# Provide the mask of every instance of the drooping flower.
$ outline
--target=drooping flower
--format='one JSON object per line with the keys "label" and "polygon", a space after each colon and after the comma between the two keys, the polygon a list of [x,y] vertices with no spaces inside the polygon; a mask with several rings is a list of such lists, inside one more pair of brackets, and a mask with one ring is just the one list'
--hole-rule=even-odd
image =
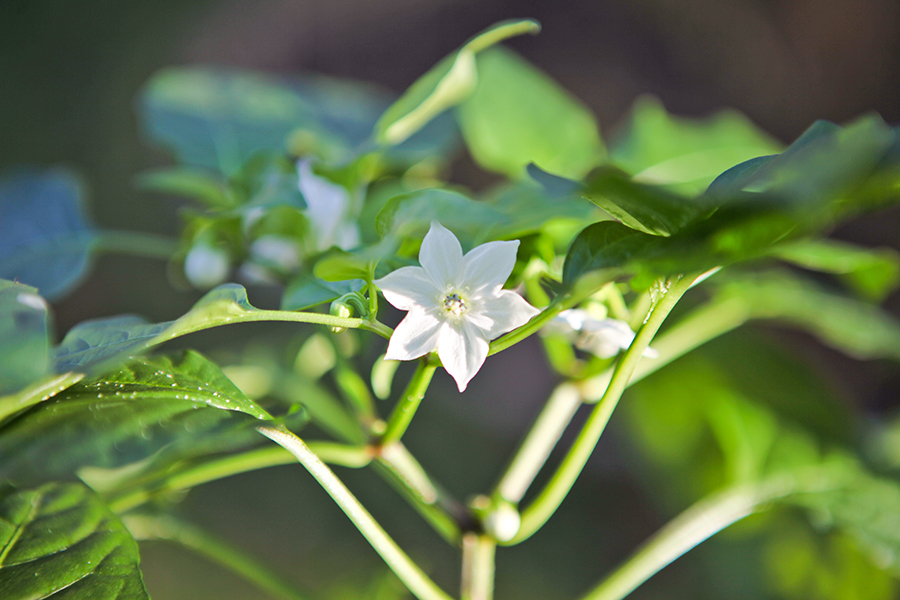
{"label": "drooping flower", "polygon": [[347,189],[329,180],[314,173],[311,160],[305,159],[297,162],[298,187],[307,204],[306,213],[314,231],[317,250],[322,251],[334,246],[347,250],[360,244],[360,235],[358,226],[353,220],[351,197]]}
{"label": "drooping flower", "polygon": [[419,255],[420,267],[403,267],[375,281],[387,300],[395,307],[408,312],[391,337],[385,358],[389,360],[412,360],[436,350],[448,373],[454,378],[461,393],[488,357],[489,341],[524,324],[540,312],[516,293],[502,288],[515,264],[518,241],[491,242],[478,246],[464,255],[457,237],[438,222],[433,221],[423,241]]}
{"label": "drooping flower", "polygon": [[[546,333],[560,333],[569,337],[577,348],[591,353],[601,358],[610,358],[629,347],[633,341],[635,334],[628,324],[623,321],[610,318],[598,319],[591,316],[589,312],[583,309],[569,309],[562,312],[549,323],[545,329]],[[643,351],[643,356],[649,358],[656,358],[659,354],[653,349],[649,347]]]}

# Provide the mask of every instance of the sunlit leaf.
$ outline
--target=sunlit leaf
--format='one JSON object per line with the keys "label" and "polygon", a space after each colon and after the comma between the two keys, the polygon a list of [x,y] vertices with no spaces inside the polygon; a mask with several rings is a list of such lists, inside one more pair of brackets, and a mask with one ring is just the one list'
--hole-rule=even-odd
{"label": "sunlit leaf", "polygon": [[96,378],[83,380],[11,421],[0,430],[0,454],[7,458],[0,466],[0,479],[21,486],[69,476],[84,466],[112,468],[143,460],[164,449],[170,454],[191,454],[193,447],[207,443],[212,435],[218,451],[246,444],[254,421],[271,419],[268,413],[247,397],[225,377],[217,367],[198,354],[190,351],[176,356],[133,359],[118,369]]}
{"label": "sunlit leaf", "polygon": [[77,285],[88,267],[89,251],[95,236],[84,215],[82,184],[72,173],[62,170],[50,170],[45,172],[25,171],[7,173],[0,178],[0,272],[0,278],[14,280],[37,288],[42,295],[51,300],[60,297]]}
{"label": "sunlit leaf", "polygon": [[536,22],[529,20],[513,20],[495,24],[477,35],[458,50],[446,57],[412,84],[408,90],[384,112],[375,125],[375,137],[382,144],[399,144],[423,127],[440,113],[458,104],[470,95],[477,83],[476,64],[476,53],[510,37],[527,33],[537,33],[540,28]]}
{"label": "sunlit leaf", "polygon": [[669,190],[688,195],[700,193],[721,173],[734,165],[760,156],[775,154],[781,150],[781,145],[754,125],[747,117],[735,111],[725,110],[703,118],[676,117],[668,113],[660,101],[652,96],[642,96],[635,101],[624,131],[610,146],[610,161],[635,176],[635,182],[662,185]]}
{"label": "sunlit leaf", "polygon": [[19,490],[0,497],[0,594],[4,600],[38,600],[46,598],[64,598],[68,600],[149,600],[139,568],[138,545],[120,520],[85,485],[50,483],[39,488]]}
{"label": "sunlit leaf", "polygon": [[480,54],[477,61],[478,82],[470,96],[459,105],[457,112],[462,133],[472,157],[484,168],[518,178],[525,176],[525,169],[531,162],[551,173],[567,177],[580,178],[604,157],[605,152],[596,121],[588,109],[546,75],[510,50],[497,47]]}

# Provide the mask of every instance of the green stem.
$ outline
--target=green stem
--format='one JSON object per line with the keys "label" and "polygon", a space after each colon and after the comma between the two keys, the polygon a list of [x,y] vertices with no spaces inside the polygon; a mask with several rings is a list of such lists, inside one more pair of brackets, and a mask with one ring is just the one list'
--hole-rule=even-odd
{"label": "green stem", "polygon": [[494,576],[494,563],[496,544],[494,540],[487,536],[474,533],[468,533],[463,537],[462,546],[463,554],[461,588],[461,600],[491,600],[493,596]]}
{"label": "green stem", "polygon": [[313,453],[299,437],[284,428],[258,427],[257,431],[291,452],[319,483],[338,505],[388,565],[413,594],[421,600],[450,600],[450,596],[440,589],[399,547],[333,472]]}
{"label": "green stem", "polygon": [[142,257],[168,260],[174,255],[178,247],[178,240],[159,235],[134,231],[100,231],[92,241],[91,247],[95,251],[133,255]]}
{"label": "green stem", "polygon": [[381,456],[374,464],[382,474],[426,521],[450,544],[457,545],[460,535],[460,527],[458,522],[468,514],[466,509],[436,484],[431,479],[418,462],[401,442],[395,442],[387,446],[382,447]]}
{"label": "green stem", "polygon": [[392,412],[380,441],[381,446],[387,446],[401,439],[412,419],[428,388],[436,367],[427,360],[420,360],[418,366],[403,395]]}
{"label": "green stem", "polygon": [[[114,497],[107,502],[111,509],[120,514],[139,506],[158,494],[187,489],[212,481],[242,473],[279,465],[293,464],[296,460],[289,452],[280,447],[266,447],[206,462],[181,472],[169,475],[161,480],[136,482],[131,486],[136,488]],[[367,448],[350,446],[328,442],[310,442],[309,447],[322,461],[348,467],[363,467],[371,461],[371,454]]]}
{"label": "green stem", "polygon": [[341,327],[355,329],[361,329],[373,332],[389,340],[393,330],[380,322],[357,318],[347,318],[321,313],[268,310],[257,309],[251,311],[222,314],[212,314],[206,319],[191,319],[198,322],[188,326],[175,330],[171,336],[165,339],[171,339],[179,336],[228,324],[271,321],[319,324],[331,327]]}
{"label": "green stem", "polygon": [[827,491],[840,485],[840,474],[829,472],[828,466],[810,468],[802,472],[777,475],[761,482],[732,487],[712,495],[696,503],[671,521],[651,538],[623,564],[596,587],[586,594],[581,600],[621,600],[652,576],[679,557],[721,530],[746,517],[767,508],[771,502],[796,494]]}
{"label": "green stem", "polygon": [[495,493],[505,500],[514,504],[518,504],[547,459],[582,402],[580,392],[573,384],[563,383],[554,391],[495,488]]}
{"label": "green stem", "polygon": [[274,597],[283,600],[305,600],[307,596],[299,595],[278,577],[261,564],[248,555],[199,529],[171,517],[133,516],[125,516],[123,520],[134,537],[139,540],[162,540],[176,543],[196,552],[229,569]]}
{"label": "green stem", "polygon": [[586,464],[644,351],[668,314],[689,287],[695,277],[680,277],[665,290],[652,308],[645,323],[638,332],[631,345],[618,362],[605,393],[594,409],[569,451],[546,486],[530,506],[523,512],[520,532],[507,544],[516,544],[533,535],[558,508]]}

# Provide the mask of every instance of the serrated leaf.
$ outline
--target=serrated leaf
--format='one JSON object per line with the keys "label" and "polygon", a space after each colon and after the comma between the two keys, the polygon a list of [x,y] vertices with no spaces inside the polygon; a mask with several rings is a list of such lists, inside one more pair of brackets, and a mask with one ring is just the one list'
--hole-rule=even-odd
{"label": "serrated leaf", "polygon": [[713,209],[692,199],[672,192],[658,186],[644,185],[635,181],[627,174],[614,167],[604,166],[596,169],[587,176],[582,194],[601,208],[631,228],[653,235],[670,236],[695,221],[709,215]]}
{"label": "serrated leaf", "polygon": [[900,253],[890,248],[869,249],[834,240],[824,239],[820,240],[810,239],[777,246],[773,250],[773,255],[781,259],[812,270],[836,274],[850,287],[864,298],[877,302],[882,300],[900,284]]}
{"label": "serrated leaf", "polygon": [[773,154],[781,150],[781,145],[759,129],[742,114],[731,110],[723,110],[704,118],[687,118],[670,115],[657,97],[643,96],[635,101],[624,132],[610,146],[610,159],[613,164],[634,175],[635,182],[665,186],[667,190],[686,195],[702,192],[718,175],[732,166],[760,156]]}
{"label": "serrated leaf", "polygon": [[566,177],[580,178],[604,157],[605,152],[596,121],[588,109],[542,72],[510,50],[498,47],[481,53],[477,59],[478,83],[471,95],[458,106],[457,115],[464,139],[474,160],[486,169],[502,173],[512,178],[523,178],[527,165],[534,163],[545,171]]}
{"label": "serrated leaf", "polygon": [[68,171],[58,169],[41,172],[25,171],[6,173],[0,181],[0,278],[17,281],[37,288],[43,296],[51,300],[62,296],[78,284],[88,267],[89,251],[95,236],[86,219],[82,205],[82,186],[78,178]]}
{"label": "serrated leaf", "polygon": [[281,301],[281,310],[302,311],[332,301],[345,294],[363,289],[365,281],[361,279],[346,281],[339,281],[331,282],[323,280],[308,274],[301,274],[290,281],[283,294]]}
{"label": "serrated leaf", "polygon": [[137,543],[119,519],[84,485],[50,483],[39,488],[20,490],[0,498],[0,594],[4,600],[38,600],[46,598],[73,600],[149,600],[139,569],[139,556]]}
{"label": "serrated leaf", "polygon": [[69,477],[84,466],[113,468],[143,460],[165,450],[169,459],[192,454],[194,448],[213,441],[217,450],[248,444],[252,425],[259,420],[271,420],[271,416],[230,382],[217,367],[198,354],[189,351],[179,355],[134,359],[116,370],[96,378],[83,380],[11,421],[0,430],[0,453],[6,458],[0,466],[0,479],[16,485],[29,485],[53,479]]}
{"label": "serrated leaf", "polygon": [[[37,290],[32,287],[0,279],[0,396],[16,392],[42,378],[50,370],[49,351],[48,308],[46,302],[37,294]],[[0,406],[4,405],[0,399]]]}
{"label": "serrated leaf", "polygon": [[408,90],[384,112],[375,125],[374,134],[379,143],[391,145],[401,143],[445,110],[457,105],[473,91],[477,80],[475,65],[477,53],[507,38],[526,33],[537,33],[540,28],[536,22],[528,20],[498,22],[479,34],[456,51],[446,57],[412,84]]}

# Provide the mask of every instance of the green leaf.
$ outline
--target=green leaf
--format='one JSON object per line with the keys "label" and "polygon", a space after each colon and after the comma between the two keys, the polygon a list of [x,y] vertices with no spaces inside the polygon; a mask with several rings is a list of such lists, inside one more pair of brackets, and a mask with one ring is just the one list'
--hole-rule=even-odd
{"label": "green leaf", "polygon": [[[253,424],[261,420],[271,420],[271,416],[230,382],[217,367],[198,354],[189,351],[175,356],[134,359],[116,370],[96,378],[83,380],[6,424],[0,432],[0,453],[6,458],[0,466],[0,479],[16,485],[27,485],[70,476],[84,466],[112,468],[140,461],[164,450],[167,460],[194,454],[197,448],[211,446],[217,451],[247,444]],[[250,416],[242,419],[238,413]]]}
{"label": "green leaf", "polygon": [[302,311],[334,300],[348,293],[361,290],[365,285],[365,281],[361,279],[342,281],[329,282],[307,274],[302,274],[295,277],[288,283],[281,300],[281,310]]}
{"label": "green leaf", "polygon": [[730,298],[745,305],[748,312],[755,318],[784,321],[808,331],[830,346],[858,359],[887,358],[900,361],[900,322],[877,306],[829,291],[812,282],[785,272],[767,272],[754,275],[732,276],[722,281],[718,292],[725,298]]}
{"label": "green leaf", "polygon": [[603,221],[587,227],[576,237],[566,257],[563,269],[563,285],[572,286],[589,273],[599,271],[599,276],[605,281],[611,280],[627,272],[634,260],[643,256],[657,244],[657,238],[635,230],[613,221]]}
{"label": "green leaf", "polygon": [[74,174],[64,170],[57,169],[42,172],[34,171],[21,171],[4,174],[0,180],[0,278],[17,281],[38,288],[42,295],[51,300],[61,297],[77,285],[88,268],[89,251],[95,236],[87,222],[82,204],[82,184]]}
{"label": "green leaf", "polygon": [[483,203],[501,212],[504,216],[501,221],[485,225],[488,229],[483,239],[512,239],[535,233],[560,220],[581,224],[601,218],[602,214],[576,192],[572,194],[571,187],[563,183],[549,188],[545,185],[539,186],[524,181],[499,186],[493,190],[483,199]]}
{"label": "green leaf", "polygon": [[38,295],[36,289],[28,286],[0,279],[0,396],[16,392],[42,378],[50,369],[49,354],[48,309],[46,302]]}
{"label": "green leaf", "polygon": [[598,167],[588,175],[582,194],[618,220],[631,228],[654,235],[669,236],[682,229],[690,223],[707,216],[712,212],[710,208],[692,199],[676,194],[658,186],[644,185],[633,180],[625,173],[614,167]]}
{"label": "green leaf", "polygon": [[568,94],[546,75],[510,50],[498,47],[480,54],[477,61],[478,83],[471,95],[458,106],[457,114],[464,139],[474,160],[486,169],[502,173],[513,178],[523,178],[527,165],[534,163],[545,171],[566,177],[580,178],[603,159],[605,152],[594,117],[586,107]]}
{"label": "green leaf", "polygon": [[612,163],[635,176],[635,182],[665,186],[667,190],[686,195],[692,195],[703,191],[718,175],[732,166],[762,155],[770,155],[781,151],[781,145],[759,129],[743,114],[730,110],[724,110],[703,118],[676,117],[668,113],[658,98],[643,95],[634,103],[624,131],[610,147],[610,159]]}
{"label": "green leaf", "polygon": [[446,57],[419,79],[395,102],[380,117],[374,129],[378,143],[391,145],[401,143],[443,111],[458,104],[471,94],[477,81],[475,65],[477,53],[507,38],[526,33],[536,34],[541,28],[536,22],[529,20],[499,22],[483,31],[452,54]]}
{"label": "green leaf", "polygon": [[139,569],[139,556],[137,543],[119,519],[84,485],[50,483],[39,488],[20,490],[0,498],[0,594],[4,600],[35,600],[47,598],[74,600],[149,600]]}
{"label": "green leaf", "polygon": [[505,214],[485,203],[475,201],[457,192],[436,188],[422,190],[393,197],[385,205],[376,217],[376,229],[381,236],[392,236],[397,239],[422,238],[429,229],[431,221],[436,220],[456,234],[463,244],[481,239],[489,227],[502,223],[506,220]]}
{"label": "green leaf", "polygon": [[204,170],[187,167],[174,167],[151,170],[141,173],[136,178],[136,185],[138,189],[186,197],[196,200],[210,208],[232,208],[235,202],[225,185],[219,180]]}
{"label": "green leaf", "polygon": [[773,250],[773,255],[781,259],[812,270],[836,274],[850,287],[864,298],[877,302],[883,300],[891,291],[895,290],[900,282],[900,253],[890,248],[869,249],[834,240],[825,239],[819,240],[809,239],[776,246]]}
{"label": "green leaf", "polygon": [[190,311],[175,321],[152,324],[137,316],[122,316],[86,321],[73,327],[55,350],[54,355],[57,373],[69,371],[90,372],[112,368],[123,361],[127,356],[136,354],[176,337],[209,327],[209,322],[218,321],[223,324],[229,322],[234,315],[259,310],[250,305],[243,287],[236,284],[225,284],[210,291],[194,305]]}

